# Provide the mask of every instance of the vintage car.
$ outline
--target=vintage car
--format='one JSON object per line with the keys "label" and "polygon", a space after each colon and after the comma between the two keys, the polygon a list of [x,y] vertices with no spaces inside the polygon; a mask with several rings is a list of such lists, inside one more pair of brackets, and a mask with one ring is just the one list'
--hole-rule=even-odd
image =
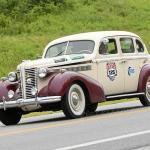
{"label": "vintage car", "polygon": [[8,125],[16,124],[20,121],[22,114],[35,111],[56,110],[63,110],[64,114],[69,118],[78,118],[95,111],[99,103],[105,101],[125,98],[138,97],[141,102],[144,106],[150,106],[150,72],[149,55],[145,45],[139,36],[133,33],[122,31],[103,31],[101,32],[91,32],[72,35],[57,39],[49,43],[45,49],[42,58],[37,60],[28,60],[21,63],[14,72],[10,72],[7,77],[3,77],[0,82],[0,119],[3,124]]}

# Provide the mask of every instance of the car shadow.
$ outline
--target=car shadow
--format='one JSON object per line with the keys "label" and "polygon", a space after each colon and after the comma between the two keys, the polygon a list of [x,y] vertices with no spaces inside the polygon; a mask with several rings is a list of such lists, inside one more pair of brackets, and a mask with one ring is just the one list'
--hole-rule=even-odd
{"label": "car shadow", "polygon": [[95,112],[94,115],[106,114],[109,113],[118,112],[131,110],[140,109],[144,108],[144,106],[132,106],[134,107],[129,106],[131,107],[119,108],[112,109],[104,110],[100,110]]}
{"label": "car shadow", "polygon": [[[119,108],[104,110],[99,110],[94,113],[86,115],[85,117],[88,117],[102,115],[109,114],[117,112],[121,112],[123,111],[125,112],[131,110],[142,109],[145,107],[141,106],[135,106],[131,107]],[[55,118],[53,117],[54,118],[43,119],[31,121],[27,119],[27,121],[25,122],[21,122],[17,125],[21,125],[19,126],[24,125],[36,124],[43,123],[51,123],[56,122],[54,123],[59,122],[70,120],[70,119],[67,118],[63,115],[59,115],[61,116],[56,116]]]}

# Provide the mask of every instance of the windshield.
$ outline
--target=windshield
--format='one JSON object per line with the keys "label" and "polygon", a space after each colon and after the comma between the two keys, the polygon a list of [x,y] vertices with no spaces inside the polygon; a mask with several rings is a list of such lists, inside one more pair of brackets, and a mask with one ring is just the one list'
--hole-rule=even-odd
{"label": "windshield", "polygon": [[93,52],[95,43],[93,41],[87,40],[78,41],[80,40],[76,41],[73,41],[61,43],[51,46],[48,48],[46,53],[45,58],[49,58],[63,55],[80,54],[91,54]]}

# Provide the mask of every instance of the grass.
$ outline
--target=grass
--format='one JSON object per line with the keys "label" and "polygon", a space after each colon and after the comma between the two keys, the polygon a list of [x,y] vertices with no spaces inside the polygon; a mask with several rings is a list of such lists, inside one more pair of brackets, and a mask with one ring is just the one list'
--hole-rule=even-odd
{"label": "grass", "polygon": [[23,118],[27,118],[36,116],[40,116],[44,115],[53,114],[55,112],[51,111],[45,111],[43,112],[35,112],[23,115]]}

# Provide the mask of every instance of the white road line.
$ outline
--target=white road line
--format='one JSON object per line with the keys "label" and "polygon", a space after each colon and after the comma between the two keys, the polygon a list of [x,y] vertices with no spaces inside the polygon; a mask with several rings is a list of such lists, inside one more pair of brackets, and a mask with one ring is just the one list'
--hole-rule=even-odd
{"label": "white road line", "polygon": [[148,134],[150,133],[150,130],[146,130],[144,131],[133,133],[127,134],[119,136],[108,138],[100,140],[93,141],[89,142],[76,145],[65,147],[54,149],[55,150],[70,150],[79,148],[84,147],[85,147],[98,144],[109,142],[119,140],[128,138],[141,135]]}

